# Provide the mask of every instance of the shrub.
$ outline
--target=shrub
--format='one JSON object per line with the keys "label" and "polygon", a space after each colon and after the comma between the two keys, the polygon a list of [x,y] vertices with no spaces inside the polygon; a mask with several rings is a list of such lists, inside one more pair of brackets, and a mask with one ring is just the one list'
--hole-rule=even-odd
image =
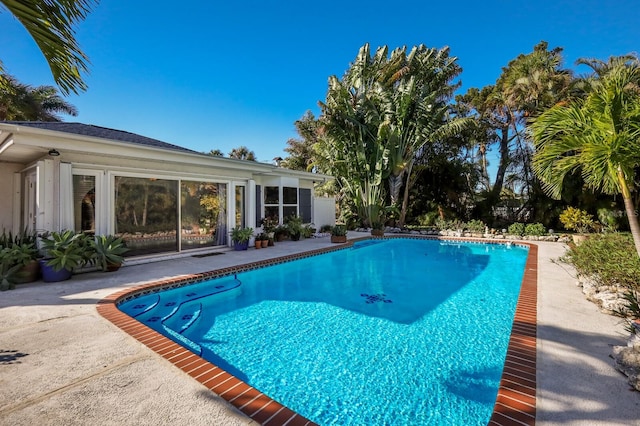
{"label": "shrub", "polygon": [[[601,285],[619,285],[625,287],[624,297],[626,301],[625,308],[613,313],[628,320],[640,319],[640,258],[637,254],[631,234],[611,233],[591,236],[579,245],[571,247],[561,260],[573,265],[578,272],[591,278]],[[632,331],[629,321],[627,330]]]}
{"label": "shrub", "polygon": [[326,233],[331,232],[332,226],[328,224],[327,224],[320,226],[320,232],[322,233]]}
{"label": "shrub", "polygon": [[524,223],[521,223],[517,222],[512,224],[508,227],[508,234],[521,236],[523,235],[525,231],[525,227]]}
{"label": "shrub", "polygon": [[540,223],[535,223],[533,224],[527,224],[524,229],[524,233],[525,235],[534,236],[541,236],[547,234],[546,229],[544,225]]}
{"label": "shrub", "polygon": [[480,233],[484,233],[486,226],[486,225],[483,221],[475,219],[473,219],[466,223],[464,226],[469,232]]}
{"label": "shrub", "polygon": [[601,234],[592,236],[577,246],[572,246],[569,250],[561,259],[573,265],[579,273],[591,277],[599,283],[605,285],[618,284],[635,291],[640,290],[640,258],[637,254],[630,234],[614,233],[610,234]]}
{"label": "shrub", "polygon": [[573,207],[569,207],[561,213],[559,218],[566,230],[574,230],[579,233],[586,233],[593,229],[594,223],[593,216],[582,210]]}

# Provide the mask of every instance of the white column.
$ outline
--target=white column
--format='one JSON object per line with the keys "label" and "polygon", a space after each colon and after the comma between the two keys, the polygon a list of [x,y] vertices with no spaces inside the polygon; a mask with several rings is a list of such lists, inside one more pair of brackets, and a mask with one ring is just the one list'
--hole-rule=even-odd
{"label": "white column", "polygon": [[60,163],[59,190],[59,207],[60,229],[63,230],[74,230],[75,226],[74,219],[73,185],[72,168],[71,163]]}

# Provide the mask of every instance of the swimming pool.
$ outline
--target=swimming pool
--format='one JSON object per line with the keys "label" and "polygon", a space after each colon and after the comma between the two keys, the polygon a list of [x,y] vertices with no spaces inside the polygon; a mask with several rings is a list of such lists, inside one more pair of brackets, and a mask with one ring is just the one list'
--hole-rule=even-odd
{"label": "swimming pool", "polygon": [[[208,283],[184,287],[163,294],[161,303],[156,293],[134,298],[120,305],[123,310],[137,306],[131,314],[154,329],[164,332],[265,393],[316,422],[323,424],[403,423],[406,419],[427,423],[486,424],[493,408],[527,251],[517,246],[412,240],[398,240],[378,240],[334,253],[267,268],[241,273]],[[329,285],[319,285],[317,279],[330,276]],[[153,311],[165,303],[175,304],[161,308],[166,312]],[[370,402],[363,395],[374,396]],[[461,413],[471,417],[456,417]]]}

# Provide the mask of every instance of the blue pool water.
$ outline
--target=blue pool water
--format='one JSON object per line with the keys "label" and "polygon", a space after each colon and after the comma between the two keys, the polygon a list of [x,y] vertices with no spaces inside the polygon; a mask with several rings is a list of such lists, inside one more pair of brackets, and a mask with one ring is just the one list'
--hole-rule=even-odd
{"label": "blue pool water", "polygon": [[354,425],[385,424],[486,425],[491,415],[502,370],[528,249],[514,246],[407,239],[391,239],[357,243],[351,248],[157,293],[141,296],[120,305],[120,309],[198,353],[274,399],[319,424]]}

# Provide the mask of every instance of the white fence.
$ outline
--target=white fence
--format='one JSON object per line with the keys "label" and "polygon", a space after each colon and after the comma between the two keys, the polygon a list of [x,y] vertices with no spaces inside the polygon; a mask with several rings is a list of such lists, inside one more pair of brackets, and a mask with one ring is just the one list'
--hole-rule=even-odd
{"label": "white fence", "polygon": [[314,223],[318,229],[324,225],[335,225],[336,219],[336,206],[334,197],[314,197],[313,202],[313,219]]}

